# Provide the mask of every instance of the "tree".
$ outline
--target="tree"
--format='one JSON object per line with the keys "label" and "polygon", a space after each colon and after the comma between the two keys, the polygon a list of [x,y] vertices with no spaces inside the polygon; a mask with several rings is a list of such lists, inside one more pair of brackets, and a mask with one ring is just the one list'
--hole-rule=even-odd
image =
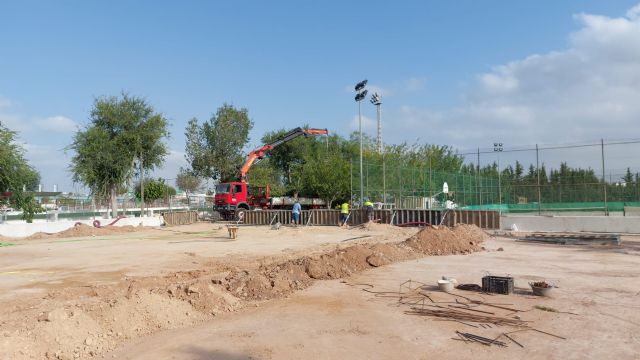
{"label": "tree", "polygon": [[249,118],[247,108],[237,109],[231,105],[224,103],[208,121],[200,125],[195,117],[190,120],[185,131],[186,140],[185,157],[194,174],[203,177],[212,177],[224,182],[237,179],[238,173],[238,167],[242,164],[244,157],[243,148],[249,140],[249,133],[253,126],[253,122]]}
{"label": "tree", "polygon": [[317,151],[305,158],[305,162],[302,168],[302,172],[304,181],[303,190],[306,193],[317,196],[324,200],[327,204],[327,208],[331,208],[333,202],[337,199],[345,199],[349,197],[350,177],[344,175],[349,173],[349,162],[344,158],[340,152],[333,149],[326,151]]}
{"label": "tree", "polygon": [[14,193],[21,192],[24,187],[27,190],[33,190],[38,184],[40,180],[39,173],[30,166],[24,157],[24,151],[23,147],[16,143],[16,138],[17,134],[5,127],[0,122],[0,192],[10,192]]}
{"label": "tree", "polygon": [[144,195],[142,192],[140,182],[136,186],[135,193],[136,197],[141,198],[142,194],[147,200],[153,201],[175,195],[176,193],[175,189],[167,184],[166,184],[164,179],[160,178],[154,179],[145,180],[144,189]]}
{"label": "tree", "polygon": [[16,207],[22,210],[22,214],[21,218],[28,223],[32,223],[35,213],[41,213],[45,211],[41,205],[37,203],[34,197],[31,193],[24,193],[20,191],[15,194],[14,200]]}
{"label": "tree", "polygon": [[625,174],[622,178],[623,181],[628,185],[632,185],[634,180],[633,175],[629,167],[628,167]]}
{"label": "tree", "polygon": [[190,172],[182,168],[181,167],[180,172],[176,175],[176,186],[185,192],[187,199],[188,206],[190,206],[190,199],[189,194],[196,192],[200,187],[202,182],[200,177],[194,175]]}
{"label": "tree", "polygon": [[16,133],[3,126],[0,121],[0,194],[6,192],[10,193],[11,197],[0,196],[0,205],[13,204],[16,209],[22,210],[22,218],[30,224],[33,220],[34,214],[44,211],[41,206],[37,203],[31,194],[23,192],[23,189],[30,190],[34,189],[40,181],[39,173],[30,166],[24,157],[24,151],[23,147],[16,143]]}
{"label": "tree", "polygon": [[251,188],[270,186],[270,196],[284,196],[287,192],[287,190],[283,183],[282,176],[279,170],[273,166],[271,157],[252,166],[251,170],[247,176],[247,181],[250,185]]}
{"label": "tree", "polygon": [[142,180],[144,172],[162,164],[167,151],[162,139],[168,137],[167,121],[148,104],[146,100],[123,93],[120,97],[104,97],[95,100],[90,115],[90,122],[85,128],[74,135],[73,142],[67,149],[75,151],[70,168],[75,182],[80,182],[89,188],[94,196],[110,196],[113,216],[117,216],[117,206],[116,197],[119,188],[123,188],[128,180],[133,176],[135,159],[139,161],[139,174]]}

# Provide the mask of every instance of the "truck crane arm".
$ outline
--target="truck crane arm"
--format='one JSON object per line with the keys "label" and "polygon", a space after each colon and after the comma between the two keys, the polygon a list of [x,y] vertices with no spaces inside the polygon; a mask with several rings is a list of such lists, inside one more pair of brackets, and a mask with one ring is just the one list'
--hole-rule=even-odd
{"label": "truck crane arm", "polygon": [[288,132],[280,138],[255,150],[249,152],[244,163],[240,169],[240,178],[242,182],[246,182],[246,175],[252,165],[256,162],[264,158],[268,153],[268,152],[277,147],[300,136],[319,135],[328,135],[328,129],[305,129],[298,127]]}

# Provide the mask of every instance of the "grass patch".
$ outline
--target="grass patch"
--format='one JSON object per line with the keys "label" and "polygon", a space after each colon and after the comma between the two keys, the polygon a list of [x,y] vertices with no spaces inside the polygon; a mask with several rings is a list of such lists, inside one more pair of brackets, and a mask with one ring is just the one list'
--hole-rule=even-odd
{"label": "grass patch", "polygon": [[534,308],[542,311],[553,312],[558,312],[558,310],[553,308],[539,305],[535,305]]}

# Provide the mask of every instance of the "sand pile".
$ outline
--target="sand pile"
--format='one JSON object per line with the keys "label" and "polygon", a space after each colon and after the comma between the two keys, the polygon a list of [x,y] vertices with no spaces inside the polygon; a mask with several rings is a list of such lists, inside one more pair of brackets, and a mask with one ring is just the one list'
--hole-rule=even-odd
{"label": "sand pile", "polygon": [[434,228],[428,227],[422,230],[411,238],[403,242],[403,244],[416,250],[426,255],[441,255],[464,254],[480,250],[481,248],[480,243],[485,239],[486,234],[476,226],[468,225],[459,225],[453,228],[443,227]]}
{"label": "sand pile", "polygon": [[133,232],[137,230],[137,228],[131,225],[123,226],[106,226],[101,228],[97,228],[86,224],[78,223],[73,227],[57,233],[50,233],[38,232],[25,238],[28,240],[33,240],[51,238],[64,238],[75,237],[94,236],[103,235],[101,236]]}

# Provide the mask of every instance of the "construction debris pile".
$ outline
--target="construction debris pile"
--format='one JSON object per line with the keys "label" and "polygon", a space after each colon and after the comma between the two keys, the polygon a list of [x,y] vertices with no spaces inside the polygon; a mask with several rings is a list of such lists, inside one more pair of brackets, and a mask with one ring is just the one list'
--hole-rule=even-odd
{"label": "construction debris pile", "polygon": [[[404,313],[410,315],[421,316],[436,321],[446,321],[455,322],[465,326],[477,329],[492,329],[500,327],[498,335],[493,338],[489,338],[479,335],[466,332],[456,331],[457,338],[453,339],[467,342],[476,342],[486,346],[494,345],[506,348],[507,343],[497,340],[503,337],[521,347],[525,346],[513,338],[512,334],[527,331],[533,331],[560,339],[567,338],[534,328],[529,321],[522,320],[518,313],[530,311],[515,308],[510,304],[488,301],[484,297],[491,295],[484,292],[485,296],[478,294],[470,295],[457,292],[430,291],[427,284],[410,280],[401,283],[398,291],[377,291],[370,288],[363,288],[362,290],[372,294],[376,297],[397,299],[398,305],[409,307]],[[503,331],[502,327],[511,327],[510,331]],[[457,289],[471,289],[468,285]],[[476,291],[475,287],[470,291]]]}

